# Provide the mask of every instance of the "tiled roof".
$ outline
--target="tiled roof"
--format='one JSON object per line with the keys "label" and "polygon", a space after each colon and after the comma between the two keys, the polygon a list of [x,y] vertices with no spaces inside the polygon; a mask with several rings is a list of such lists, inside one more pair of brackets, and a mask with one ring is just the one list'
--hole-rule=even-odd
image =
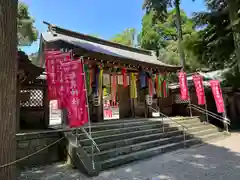
{"label": "tiled roof", "polygon": [[[154,52],[153,52],[146,50],[130,47],[122,45],[101,39],[67,30],[54,26],[54,30],[58,28],[64,31],[66,31],[69,33],[58,33],[61,31],[52,32],[48,32],[42,33],[41,37],[44,41],[48,43],[60,41],[63,41],[69,44],[94,52],[112,56],[115,57],[121,58],[138,61],[140,63],[146,63],[158,66],[172,68],[170,67],[177,69],[182,67],[178,66],[175,66],[164,63],[157,59],[157,57]],[[74,34],[75,35],[71,35],[71,32]],[[80,36],[76,37],[76,34]]]}

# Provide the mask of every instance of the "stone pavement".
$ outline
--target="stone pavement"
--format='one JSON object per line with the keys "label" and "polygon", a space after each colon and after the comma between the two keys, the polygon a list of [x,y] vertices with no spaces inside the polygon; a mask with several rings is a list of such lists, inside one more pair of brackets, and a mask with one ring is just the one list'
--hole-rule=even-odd
{"label": "stone pavement", "polygon": [[64,164],[57,164],[44,167],[35,168],[22,172],[18,180],[240,180],[240,134],[232,134],[232,136],[216,143],[209,144],[194,148],[180,150],[173,152],[160,155],[151,159],[140,161],[136,163],[126,165],[118,168],[103,172],[97,177],[90,178],[86,177],[80,173],[76,169],[72,169]]}

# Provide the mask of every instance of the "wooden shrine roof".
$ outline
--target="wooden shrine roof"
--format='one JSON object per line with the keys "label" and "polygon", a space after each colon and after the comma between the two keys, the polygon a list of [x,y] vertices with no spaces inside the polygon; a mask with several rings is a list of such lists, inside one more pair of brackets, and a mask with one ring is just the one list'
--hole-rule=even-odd
{"label": "wooden shrine roof", "polygon": [[[119,59],[123,63],[135,64],[140,65],[146,65],[146,66],[150,65],[157,68],[163,68],[170,71],[175,71],[182,68],[179,66],[174,66],[163,62],[159,60],[153,51],[146,50],[127,46],[112,42],[102,39],[87,35],[80,33],[75,32],[56,26],[46,23],[49,27],[49,32],[42,33],[40,42],[48,45],[49,44],[60,42],[63,42],[78,48],[84,49],[91,52],[100,54],[110,56],[114,59]],[[43,47],[41,43],[40,46]],[[40,47],[40,51],[42,50]]]}
{"label": "wooden shrine roof", "polygon": [[28,55],[24,53],[26,52],[20,51],[18,51],[18,73],[21,83],[23,83],[34,80],[44,72],[44,69],[35,65],[30,61]]}

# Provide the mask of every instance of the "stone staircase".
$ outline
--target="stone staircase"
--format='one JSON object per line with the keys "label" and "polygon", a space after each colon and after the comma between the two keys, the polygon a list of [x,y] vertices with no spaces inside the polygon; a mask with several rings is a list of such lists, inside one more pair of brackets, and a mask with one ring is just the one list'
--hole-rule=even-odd
{"label": "stone staircase", "polygon": [[[80,132],[76,132],[80,146],[75,145],[74,156],[75,162],[77,157],[82,163],[81,168],[85,167],[84,171],[89,175],[96,175],[101,171],[131,162],[162,154],[163,153],[204,143],[204,142],[225,137],[224,133],[219,131],[215,126],[201,123],[197,117],[183,117],[181,118],[173,118],[175,121],[160,118],[125,120],[115,120],[94,124],[92,126],[92,137],[98,146],[101,152],[97,152],[96,148],[92,148],[92,141],[88,139],[84,133]],[[183,134],[183,129],[181,125],[185,126],[186,131]],[[92,167],[92,162],[94,162],[94,166]]]}

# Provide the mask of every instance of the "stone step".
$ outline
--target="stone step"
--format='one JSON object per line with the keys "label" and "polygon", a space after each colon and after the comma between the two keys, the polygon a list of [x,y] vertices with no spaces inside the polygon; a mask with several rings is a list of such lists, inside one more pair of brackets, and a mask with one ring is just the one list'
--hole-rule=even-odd
{"label": "stone step", "polygon": [[[162,145],[164,145],[178,142],[184,140],[184,136],[182,135],[178,135],[180,136],[175,136],[171,137],[158,139],[150,141],[143,142],[136,144],[130,144],[132,145],[125,146],[118,148],[112,149],[95,154],[95,157],[97,157],[98,161],[102,161],[119,156],[128,154],[152,148]],[[190,137],[186,135],[186,139],[190,139]]]}
{"label": "stone step", "polygon": [[211,132],[213,133],[209,133],[204,135],[196,136],[196,139],[201,139],[202,141],[202,143],[207,143],[220,140],[225,138],[227,137],[224,133],[220,132]]}
{"label": "stone step", "polygon": [[[145,150],[132,153],[125,155],[120,156],[109,159],[106,160],[101,162],[101,169],[103,170],[107,169],[128,163],[138,160],[146,159],[147,158],[159,155],[165,152],[169,152],[184,147],[184,145],[183,141],[180,141],[180,142],[169,144],[163,145]],[[195,141],[192,139],[188,141]]]}
{"label": "stone step", "polygon": [[[152,122],[150,123],[138,125],[137,123],[137,125],[132,127],[118,128],[110,129],[99,131],[93,131],[91,134],[93,138],[103,136],[118,134],[129,132],[137,131],[142,130],[153,129],[158,128],[162,128],[162,126],[167,127],[170,125],[168,124],[166,124],[162,125],[161,123],[157,122]],[[85,136],[85,135],[86,134],[80,134],[77,136],[81,139],[87,138]]]}
{"label": "stone step", "polygon": [[[140,118],[138,119],[134,119],[116,120],[107,120],[103,122],[99,123],[95,123],[91,124],[91,127],[92,131],[103,130],[103,129],[116,128],[128,127],[133,126],[139,124],[147,124],[153,122],[162,122],[162,118]],[[90,126],[86,125],[84,127],[87,131],[89,127]],[[194,119],[197,117],[189,117],[185,119]],[[169,118],[163,118],[163,119],[167,120]]]}
{"label": "stone step", "polygon": [[[153,128],[152,129],[158,128],[162,128],[162,126],[163,126],[161,122],[157,122],[153,121],[155,122],[148,122],[145,124],[135,124],[135,126],[125,127],[114,127],[114,129],[109,129],[98,131],[97,131],[94,129],[91,134],[93,138],[98,138],[96,137],[104,136],[120,134],[124,133],[131,132]],[[168,127],[168,126],[172,127],[176,127],[181,128],[181,125],[176,123],[172,121],[171,122],[165,123],[164,122],[164,127]],[[198,122],[192,122],[190,125],[190,123],[183,126],[190,128],[189,127],[199,126],[203,126],[203,124]],[[82,140],[87,139],[85,135],[85,134],[82,133],[77,136]]]}
{"label": "stone step", "polygon": [[139,125],[145,125],[151,123],[149,124],[153,123],[157,123],[156,122],[141,120],[137,121],[133,121],[114,123],[110,123],[96,124],[96,125],[94,124],[91,128],[92,131],[99,131],[111,129],[121,128],[132,127]]}
{"label": "stone step", "polygon": [[198,123],[201,124],[199,123],[203,124],[204,123],[200,122],[200,120],[196,118],[195,119],[181,120],[176,120],[176,122],[177,122],[184,125],[185,124],[193,124],[196,123],[194,124]]}
{"label": "stone step", "polygon": [[[105,151],[111,149],[120,148],[126,146],[143,142],[150,141],[158,139],[162,139],[168,137],[176,136],[184,134],[181,131],[177,130],[175,131],[171,131],[163,133],[164,132],[152,134],[148,135],[138,136],[131,138],[123,139],[115,141],[105,142],[107,143],[98,144],[98,146],[101,151]],[[86,150],[89,154],[91,151],[92,146],[87,146],[83,148]]]}
{"label": "stone step", "polygon": [[202,136],[200,137],[202,138],[192,138],[185,141],[180,141],[172,143],[170,143],[143,150],[141,150],[137,152],[129,153],[131,154],[122,155],[112,158],[105,160],[101,162],[101,166],[102,170],[114,167],[128,163],[138,160],[144,159],[158,155],[164,153],[176,150],[181,148],[194,146],[194,145],[198,144],[202,144],[203,142],[208,140],[211,139],[216,138],[216,136],[219,136],[219,133],[213,133],[215,134],[210,134]]}
{"label": "stone step", "polygon": [[[104,122],[100,122],[92,123],[91,125],[92,127],[95,126],[110,124],[114,124],[125,123],[134,122],[145,121],[145,122],[153,119],[151,118],[135,118],[133,119],[120,119],[106,120],[102,121]],[[88,124],[87,124],[85,125],[83,126],[87,128],[88,128]]]}
{"label": "stone step", "polygon": [[[99,149],[102,151],[109,150],[107,149],[117,148],[129,145],[152,140],[175,136],[177,136],[181,134],[183,134],[183,132],[179,130],[174,130],[176,131],[165,131],[165,133],[162,132],[160,133],[145,135],[133,137],[131,138],[127,137],[127,138],[115,141],[111,141],[104,143],[98,144]],[[216,132],[218,131],[214,128],[210,127],[203,127],[205,128],[199,127],[195,127],[190,129],[186,133],[186,135],[190,136],[194,136],[198,133],[200,135],[208,133]],[[92,150],[92,147],[90,146],[85,146],[84,148],[89,154]]]}
{"label": "stone step", "polygon": [[[162,133],[163,131],[162,127],[158,128],[142,130],[131,131],[123,132],[126,130],[124,129],[121,130],[123,133],[108,135],[107,136],[107,132],[105,136],[94,137],[95,142],[98,144],[104,143],[112,141],[122,140],[128,138],[132,138],[134,137],[148,135],[153,134]],[[195,125],[187,126],[188,130],[190,133],[196,131],[201,131],[201,130],[213,128],[212,126],[204,125],[205,124],[201,124],[199,125]],[[172,131],[178,131],[176,130],[182,131],[182,130],[181,126],[173,125],[175,126],[169,127],[165,127],[164,130],[165,132]],[[82,146],[86,146],[91,145],[91,141],[90,140],[85,138],[86,139],[82,139],[79,141]]]}
{"label": "stone step", "polygon": [[[116,156],[130,153],[136,151],[147,149],[161,145],[167,144],[170,143],[178,142],[182,140],[184,140],[184,138],[183,134],[179,135],[173,135],[173,134],[170,136],[168,136],[164,138],[159,138],[152,140],[139,142],[135,143],[131,143],[127,145],[123,145],[120,147],[114,148],[110,148],[107,150],[105,150],[105,151],[100,148],[101,152],[96,154],[97,157],[98,155],[98,159],[104,160],[110,157],[112,158],[112,157]],[[186,134],[185,138],[186,140],[194,137],[198,138],[209,134],[214,134],[217,132],[211,130],[202,130],[204,131],[197,132],[194,134]]]}
{"label": "stone step", "polygon": [[[135,122],[144,121],[142,122],[158,121],[162,121],[162,118],[162,117],[155,117],[153,118],[139,118],[129,119],[125,119],[109,120],[104,120],[103,122],[93,123],[91,125],[92,127],[101,125],[112,124],[119,124],[124,123]],[[184,117],[182,118],[186,120],[191,119],[195,119],[199,117],[196,116],[192,116],[194,117]],[[171,118],[175,120],[176,119],[178,120],[179,118],[172,117],[174,118]],[[88,124],[87,123],[84,127],[88,128]],[[163,119],[168,119],[170,118],[166,118],[164,116]]]}
{"label": "stone step", "polygon": [[[98,144],[100,144],[112,141],[122,140],[127,138],[131,138],[139,136],[149,135],[153,134],[162,133],[163,131],[163,129],[161,128],[156,128],[154,129],[149,129],[138,131],[129,132],[118,134],[102,136],[94,138],[94,141]],[[82,146],[86,146],[91,145],[91,140],[87,139],[84,139],[79,141]],[[176,127],[166,127],[168,128],[164,128],[165,132],[176,131],[182,132]]]}

